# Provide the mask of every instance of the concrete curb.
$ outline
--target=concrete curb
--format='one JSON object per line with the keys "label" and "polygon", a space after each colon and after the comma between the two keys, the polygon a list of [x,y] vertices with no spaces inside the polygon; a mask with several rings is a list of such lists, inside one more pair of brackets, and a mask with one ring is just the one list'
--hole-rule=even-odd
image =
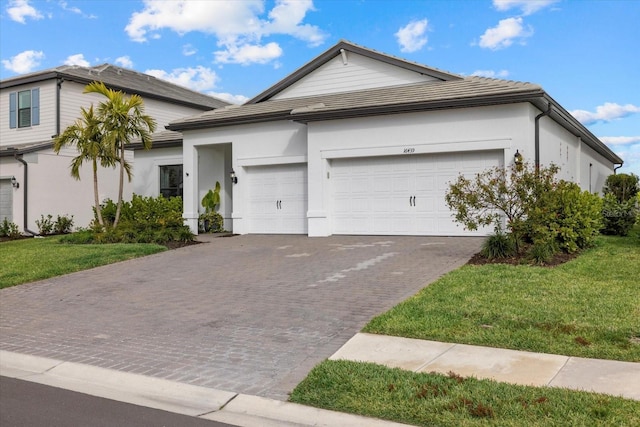
{"label": "concrete curb", "polygon": [[203,387],[81,364],[0,350],[0,375],[74,391],[90,395],[200,418],[248,427],[278,427],[309,426],[398,427],[407,425],[320,409],[297,404]]}

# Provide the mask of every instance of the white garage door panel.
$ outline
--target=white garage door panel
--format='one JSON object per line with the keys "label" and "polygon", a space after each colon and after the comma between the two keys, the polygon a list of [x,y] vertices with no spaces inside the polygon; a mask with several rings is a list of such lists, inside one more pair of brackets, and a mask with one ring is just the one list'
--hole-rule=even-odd
{"label": "white garage door panel", "polygon": [[280,234],[307,234],[307,177],[306,164],[288,164],[286,165],[258,166],[247,168],[247,172],[249,191],[248,205],[249,233]]}
{"label": "white garage door panel", "polygon": [[488,230],[484,229],[474,233],[469,233],[452,221],[452,214],[446,204],[444,198],[450,184],[461,173],[469,177],[490,167],[502,165],[502,151],[486,151],[480,152],[451,153],[427,155],[377,157],[373,158],[337,159],[332,161],[333,209],[334,234],[433,235],[453,235],[486,234]]}
{"label": "white garage door panel", "polygon": [[9,179],[2,179],[0,182],[0,222],[6,218],[9,222],[13,222],[12,214],[13,204],[12,200],[13,192],[13,188]]}

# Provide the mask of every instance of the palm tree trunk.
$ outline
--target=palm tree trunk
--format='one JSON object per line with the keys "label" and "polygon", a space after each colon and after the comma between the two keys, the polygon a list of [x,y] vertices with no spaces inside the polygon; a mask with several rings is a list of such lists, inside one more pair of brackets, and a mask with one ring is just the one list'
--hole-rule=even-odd
{"label": "palm tree trunk", "polygon": [[104,223],[103,218],[101,212],[101,207],[99,202],[98,179],[97,166],[97,162],[95,158],[93,160],[93,169],[94,191],[94,197],[96,213],[100,226],[104,227]]}
{"label": "palm tree trunk", "polygon": [[116,214],[113,226],[114,230],[117,226],[120,218],[123,199],[124,170],[124,163],[125,161],[124,156],[125,152],[124,145],[121,141],[120,146],[120,172],[119,189],[117,207]]}

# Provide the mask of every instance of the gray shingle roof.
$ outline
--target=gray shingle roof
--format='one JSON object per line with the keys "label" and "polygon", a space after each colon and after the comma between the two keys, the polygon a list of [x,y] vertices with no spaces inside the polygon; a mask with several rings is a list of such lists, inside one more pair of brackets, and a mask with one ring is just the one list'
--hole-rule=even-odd
{"label": "gray shingle roof", "polygon": [[429,82],[321,95],[267,101],[239,106],[232,106],[181,119],[170,123],[168,129],[175,130],[213,127],[252,122],[262,122],[277,119],[299,120],[301,121],[326,118],[343,118],[355,116],[408,111],[418,109],[440,108],[466,104],[479,103],[501,99],[505,101],[512,97],[515,103],[519,96],[540,96],[544,93],[541,87],[535,84],[475,77],[468,77],[463,79],[440,82]]}
{"label": "gray shingle roof", "polygon": [[230,104],[220,99],[200,93],[152,76],[132,70],[109,64],[103,64],[92,67],[71,66],[67,65],[11,78],[0,81],[0,88],[4,89],[23,84],[58,78],[62,78],[83,84],[87,84],[93,81],[102,81],[109,87],[116,90],[121,90],[127,93],[135,93],[140,95],[144,98],[158,99],[205,110],[220,108]]}

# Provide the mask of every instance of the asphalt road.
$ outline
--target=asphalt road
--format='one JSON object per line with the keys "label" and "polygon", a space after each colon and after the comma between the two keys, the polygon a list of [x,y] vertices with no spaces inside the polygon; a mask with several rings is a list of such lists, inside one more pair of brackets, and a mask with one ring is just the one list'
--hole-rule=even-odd
{"label": "asphalt road", "polygon": [[112,426],[129,427],[235,427],[231,425],[197,418],[87,395],[71,391],[6,377],[0,377],[0,426],[5,427],[35,427],[39,426],[56,427],[82,426],[103,427]]}

